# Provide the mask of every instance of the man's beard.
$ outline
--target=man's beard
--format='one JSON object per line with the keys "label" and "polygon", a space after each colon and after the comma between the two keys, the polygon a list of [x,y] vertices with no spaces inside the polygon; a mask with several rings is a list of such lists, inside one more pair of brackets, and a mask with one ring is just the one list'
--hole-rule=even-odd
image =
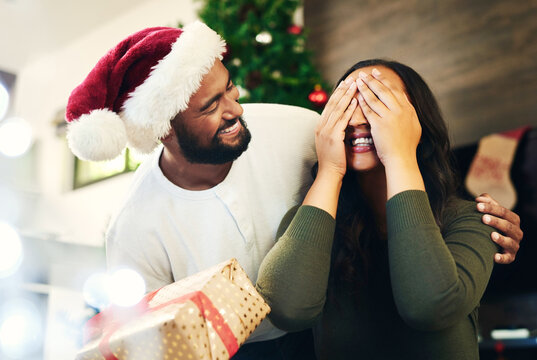
{"label": "man's beard", "polygon": [[184,126],[182,121],[176,121],[172,122],[174,130],[176,134],[180,149],[187,160],[192,163],[209,164],[223,164],[235,160],[246,150],[251,139],[251,134],[242,118],[238,116],[238,120],[242,127],[237,135],[240,141],[235,145],[228,145],[223,143],[219,136],[219,131],[229,127],[227,126],[221,127],[214,136],[211,142],[208,146],[201,145],[198,139]]}

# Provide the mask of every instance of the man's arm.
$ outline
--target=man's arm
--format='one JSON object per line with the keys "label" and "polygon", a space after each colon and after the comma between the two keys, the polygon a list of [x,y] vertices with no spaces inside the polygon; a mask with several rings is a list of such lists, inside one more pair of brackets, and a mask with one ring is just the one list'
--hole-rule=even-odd
{"label": "man's arm", "polygon": [[491,232],[491,239],[503,249],[503,253],[497,253],[494,257],[495,262],[499,264],[509,264],[514,261],[519,248],[519,245],[523,237],[523,232],[520,227],[520,217],[515,213],[501,205],[496,201],[487,193],[483,193],[476,198],[478,212],[485,213],[482,217],[482,222],[495,228],[500,232]]}

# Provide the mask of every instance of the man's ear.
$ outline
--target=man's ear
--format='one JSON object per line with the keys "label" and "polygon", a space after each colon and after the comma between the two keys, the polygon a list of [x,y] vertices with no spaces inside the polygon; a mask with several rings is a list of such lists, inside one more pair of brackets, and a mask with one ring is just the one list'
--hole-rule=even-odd
{"label": "man's ear", "polygon": [[161,138],[161,142],[167,142],[171,141],[175,137],[175,133],[173,128],[170,128],[168,134]]}
{"label": "man's ear", "polygon": [[171,120],[170,123],[170,128],[168,132],[164,137],[160,138],[160,141],[163,143],[167,143],[171,141],[175,141],[176,134],[173,125],[179,115],[175,115],[177,116]]}
{"label": "man's ear", "polygon": [[169,131],[164,137],[160,138],[160,140],[163,145],[167,147],[169,146],[173,146],[177,143],[176,139],[176,135],[174,130],[172,126]]}

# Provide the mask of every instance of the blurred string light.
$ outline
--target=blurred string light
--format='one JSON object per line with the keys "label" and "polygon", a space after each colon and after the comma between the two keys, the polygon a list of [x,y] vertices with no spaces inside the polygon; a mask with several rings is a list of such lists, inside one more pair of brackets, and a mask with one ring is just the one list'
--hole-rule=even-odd
{"label": "blurred string light", "polygon": [[14,298],[3,304],[0,310],[0,352],[10,357],[16,359],[26,359],[31,355],[39,351],[43,343],[43,321],[42,316],[36,306],[29,300],[22,298]]}
{"label": "blurred string light", "polygon": [[268,44],[272,42],[272,35],[267,31],[263,31],[256,35],[255,40],[259,43],[264,45]]}
{"label": "blurred string light", "polygon": [[23,254],[23,250],[21,240],[17,232],[11,226],[4,222],[0,222],[0,278],[4,278],[9,276],[16,272],[22,262]]}
{"label": "blurred string light", "polygon": [[9,105],[9,100],[10,98],[9,93],[5,86],[0,82],[0,121],[4,117],[7,112]]}
{"label": "blurred string light", "polygon": [[32,129],[29,123],[25,120],[21,118],[13,117],[0,122],[0,152],[6,156],[11,157],[16,157],[25,153],[30,147],[32,143]]}
{"label": "blurred string light", "polygon": [[101,273],[97,273],[90,276],[85,282],[83,286],[83,296],[88,305],[101,310],[105,307],[111,305],[116,305],[125,307],[135,305],[141,300],[145,293],[146,287],[144,280],[138,273],[130,269],[119,269],[111,274]]}

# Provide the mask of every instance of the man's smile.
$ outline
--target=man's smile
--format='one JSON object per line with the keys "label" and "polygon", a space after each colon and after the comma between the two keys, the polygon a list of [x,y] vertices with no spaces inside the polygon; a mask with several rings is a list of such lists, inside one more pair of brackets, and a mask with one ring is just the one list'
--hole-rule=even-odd
{"label": "man's smile", "polygon": [[230,135],[234,134],[239,131],[241,126],[240,122],[236,119],[234,124],[224,129],[218,131],[219,134]]}

